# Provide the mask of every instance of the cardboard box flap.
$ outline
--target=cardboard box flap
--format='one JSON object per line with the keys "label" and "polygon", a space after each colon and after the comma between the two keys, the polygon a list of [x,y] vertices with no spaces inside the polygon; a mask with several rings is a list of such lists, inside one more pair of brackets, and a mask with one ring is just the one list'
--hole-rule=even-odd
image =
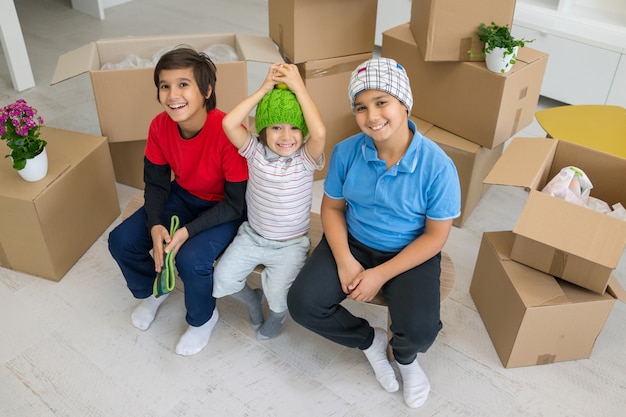
{"label": "cardboard box flap", "polygon": [[497,256],[500,261],[506,261],[511,260],[510,256],[514,240],[514,234],[508,231],[501,231],[499,232],[487,232],[489,237],[488,238],[494,252]]}
{"label": "cardboard box flap", "polygon": [[427,133],[430,129],[434,127],[434,125],[433,124],[429,122],[419,118],[413,115],[409,115],[410,119],[414,122],[418,131],[419,132],[423,135],[427,136],[428,137]]}
{"label": "cardboard box flap", "polygon": [[626,291],[621,285],[615,276],[611,275],[608,282],[607,292],[615,298],[625,303],[626,303]]}
{"label": "cardboard box flap", "polygon": [[[547,212],[545,207],[549,207],[555,197],[537,190],[532,190],[513,230],[517,234],[559,249],[567,254],[571,254],[611,268],[616,268],[624,249],[626,230],[626,222],[600,212],[568,202],[564,202],[558,206],[558,212]],[[616,233],[606,233],[612,230]]]}
{"label": "cardboard box flap", "polygon": [[489,240],[493,250],[499,259],[509,278],[523,302],[525,306],[529,307],[555,305],[569,303],[569,300],[554,277],[511,260],[510,256],[514,239],[513,233],[505,232],[489,232]]}
{"label": "cardboard box flap", "polygon": [[[435,126],[428,130],[425,136],[432,140],[435,140],[438,144],[449,146],[455,149],[457,149],[470,154],[477,154],[481,148],[481,146],[473,142],[464,139],[457,135]],[[415,120],[411,116],[411,120]]]}
{"label": "cardboard box flap", "polygon": [[511,260],[504,263],[502,263],[512,283],[516,289],[525,306],[530,307],[570,304],[570,300],[563,291],[554,277]]}
{"label": "cardboard box flap", "polygon": [[514,138],[510,143],[492,169],[486,177],[483,183],[498,185],[503,185],[518,186],[535,189],[541,184],[545,182],[550,170],[552,161],[558,145],[558,141],[544,138]]}
{"label": "cardboard box flap", "polygon": [[95,42],[91,42],[81,47],[73,50],[72,50],[60,56],[50,85],[52,85],[84,73],[94,69],[98,69],[100,65],[97,46]]}
{"label": "cardboard box flap", "polygon": [[269,37],[243,34],[237,34],[236,38],[237,50],[243,55],[242,58],[247,61],[270,63],[279,62],[284,62],[283,58],[274,42]]}

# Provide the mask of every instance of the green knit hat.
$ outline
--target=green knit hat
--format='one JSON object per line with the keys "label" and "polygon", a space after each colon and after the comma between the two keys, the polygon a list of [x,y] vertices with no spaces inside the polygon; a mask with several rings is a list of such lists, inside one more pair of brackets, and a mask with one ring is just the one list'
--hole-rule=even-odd
{"label": "green knit hat", "polygon": [[256,130],[258,134],[266,127],[276,124],[285,123],[293,125],[302,131],[303,138],[308,135],[308,129],[300,106],[294,93],[287,89],[275,88],[265,95],[257,105],[255,120],[256,120]]}

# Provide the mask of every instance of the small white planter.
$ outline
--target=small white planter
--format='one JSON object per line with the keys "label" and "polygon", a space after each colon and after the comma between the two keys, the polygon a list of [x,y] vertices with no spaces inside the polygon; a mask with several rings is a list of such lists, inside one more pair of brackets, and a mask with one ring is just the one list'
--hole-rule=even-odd
{"label": "small white planter", "polygon": [[[508,54],[506,48],[495,48],[491,51],[486,54],[485,60],[487,68],[491,71],[497,73],[505,73],[509,71],[512,67],[511,61],[515,62],[515,61],[519,47],[513,47],[513,54]],[[487,48],[488,44],[484,47]]]}
{"label": "small white planter", "polygon": [[43,179],[47,175],[48,169],[48,159],[45,147],[44,150],[38,155],[31,159],[28,159],[24,168],[17,171],[24,180],[31,182],[37,181]]}

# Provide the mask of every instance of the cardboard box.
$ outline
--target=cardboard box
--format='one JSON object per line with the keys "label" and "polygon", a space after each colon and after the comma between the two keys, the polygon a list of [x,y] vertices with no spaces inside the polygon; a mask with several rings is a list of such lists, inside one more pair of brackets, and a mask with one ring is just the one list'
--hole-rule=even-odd
{"label": "cardboard box", "polygon": [[382,55],[394,59],[404,66],[409,76],[414,98],[412,114],[435,125],[489,149],[496,147],[533,121],[547,60],[547,54],[526,47],[521,49],[517,62],[510,71],[504,74],[494,73],[487,70],[484,62],[427,62],[423,60],[408,25],[404,24],[383,32]]}
{"label": "cardboard box", "polygon": [[298,64],[298,68],[311,97],[318,108],[326,128],[326,143],[325,150],[326,164],[324,169],[315,172],[315,180],[325,178],[332,150],[337,143],[361,131],[360,130],[353,115],[348,97],[348,87],[351,74],[358,65],[372,57],[372,53],[365,53],[341,57],[311,61]]}
{"label": "cardboard box", "polygon": [[133,53],[148,60],[164,48],[185,44],[202,51],[214,44],[223,44],[233,47],[241,60],[234,62],[216,62],[217,78],[216,91],[218,108],[228,111],[248,95],[247,87],[248,83],[246,61],[255,61],[271,63],[284,61],[270,37],[227,33],[222,34],[171,35],[165,36],[131,37],[97,40],[60,56],[51,84],[57,83],[87,72],[90,74],[102,135],[107,136],[110,142],[146,140],[151,120],[163,110],[157,99],[157,92],[153,79],[154,68],[135,68],[111,70],[99,70],[104,63],[119,63]]}
{"label": "cardboard box", "polygon": [[47,176],[40,181],[29,183],[20,178],[7,160],[0,164],[0,204],[2,211],[0,218],[0,266],[53,280],[58,282],[74,264],[97,239],[119,214],[120,210],[111,161],[106,138],[78,133],[43,126],[40,136],[48,142],[47,148],[49,167]]}
{"label": "cardboard box", "polygon": [[513,232],[484,232],[470,288],[470,293],[502,363],[506,368],[546,364],[590,357],[594,345],[617,298],[624,300],[623,290],[614,277],[611,283],[612,293],[597,294],[514,261],[510,257],[513,241]]}
{"label": "cardboard box", "polygon": [[626,172],[626,159],[605,153],[563,140],[540,138],[514,138],[485,179],[485,183],[526,187],[530,191],[513,231],[516,235],[511,256],[516,261],[551,274],[598,293],[604,292],[612,272],[617,266],[626,244],[626,221],[621,220],[579,205],[542,193],[544,186],[566,166],[576,166],[584,171],[593,184],[591,195],[612,205],[618,202],[626,203],[626,189],[623,185],[623,175],[618,174]]}
{"label": "cardboard box", "polygon": [[[492,149],[485,148],[461,137],[438,127],[434,126],[426,132],[425,136],[437,143],[453,161],[457,169],[461,188],[461,216],[455,219],[453,223],[454,226],[461,227],[478,204],[480,200],[489,187],[483,181],[502,153],[504,143]],[[415,121],[415,115],[410,118]]]}
{"label": "cardboard box", "polygon": [[278,45],[286,60],[297,64],[309,61],[367,53],[373,54],[377,11],[377,0],[269,0],[268,4],[269,18],[269,34],[273,41]]}
{"label": "cardboard box", "polygon": [[144,151],[147,140],[137,140],[139,141],[121,142],[117,142],[109,143],[109,148],[111,155],[116,182],[137,188],[143,190],[145,186],[144,181]]}
{"label": "cardboard box", "polygon": [[[493,21],[502,26],[507,25],[511,27],[516,4],[516,0],[475,0],[470,2],[466,0],[413,0],[411,7],[410,28],[425,61],[484,61],[484,58],[480,55],[484,46],[475,33],[481,23],[489,24]],[[468,54],[468,50],[472,50],[472,55]]]}

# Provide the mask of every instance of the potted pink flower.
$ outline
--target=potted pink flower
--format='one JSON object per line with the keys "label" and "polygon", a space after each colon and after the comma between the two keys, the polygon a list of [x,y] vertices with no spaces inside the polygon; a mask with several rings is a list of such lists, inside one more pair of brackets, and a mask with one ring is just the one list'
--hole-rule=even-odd
{"label": "potted pink flower", "polygon": [[0,139],[6,140],[7,145],[12,152],[4,157],[11,157],[13,162],[13,168],[19,171],[23,170],[26,166],[28,161],[42,154],[46,157],[46,173],[47,171],[47,156],[45,152],[46,141],[39,138],[40,134],[40,128],[44,123],[43,117],[37,115],[37,110],[27,104],[23,98],[16,101],[0,109]]}

